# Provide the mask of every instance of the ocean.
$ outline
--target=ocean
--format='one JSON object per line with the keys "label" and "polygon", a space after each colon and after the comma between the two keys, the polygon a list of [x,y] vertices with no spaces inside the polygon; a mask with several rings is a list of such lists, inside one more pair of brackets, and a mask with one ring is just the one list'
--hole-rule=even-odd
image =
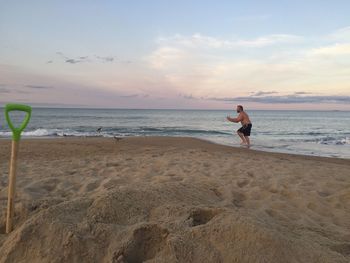
{"label": "ocean", "polygon": [[[116,136],[120,137],[135,136],[174,136],[195,137],[230,146],[239,147],[239,139],[235,132],[241,125],[226,121],[226,115],[236,116],[236,112],[221,110],[156,110],[102,109],[67,109],[45,108],[34,108],[31,121],[23,135],[23,138],[47,137],[52,138],[66,136],[89,137],[93,136],[110,137]],[[247,112],[250,116],[253,125],[251,137],[252,149],[268,151],[331,157],[350,158],[350,112],[340,111],[279,111],[253,110]],[[4,119],[4,115],[0,114],[0,138],[9,138],[11,134]],[[17,113],[11,117],[18,123],[22,117]],[[96,131],[101,127],[101,132]]]}

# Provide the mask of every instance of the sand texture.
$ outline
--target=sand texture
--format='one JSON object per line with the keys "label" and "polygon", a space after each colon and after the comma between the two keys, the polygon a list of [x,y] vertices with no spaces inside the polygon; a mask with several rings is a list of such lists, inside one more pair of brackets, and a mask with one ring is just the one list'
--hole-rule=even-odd
{"label": "sand texture", "polygon": [[311,262],[350,262],[350,160],[312,157],[262,152],[218,145],[191,138],[150,137],[146,138],[126,138],[122,140],[91,138],[75,138],[23,140],[20,145],[15,212],[14,231],[6,236],[5,226],[10,140],[0,140],[0,262],[113,262],[126,263],[149,262]]}

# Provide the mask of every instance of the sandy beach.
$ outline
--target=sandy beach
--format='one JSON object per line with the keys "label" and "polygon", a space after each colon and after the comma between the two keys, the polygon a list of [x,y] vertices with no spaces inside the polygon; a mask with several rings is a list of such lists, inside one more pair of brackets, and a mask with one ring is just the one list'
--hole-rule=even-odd
{"label": "sandy beach", "polygon": [[29,139],[21,141],[18,168],[14,231],[6,236],[5,225],[10,140],[0,140],[0,262],[167,262],[350,262],[350,160],[261,152],[243,148],[233,148],[191,138],[159,137],[131,137],[120,140],[95,138]]}

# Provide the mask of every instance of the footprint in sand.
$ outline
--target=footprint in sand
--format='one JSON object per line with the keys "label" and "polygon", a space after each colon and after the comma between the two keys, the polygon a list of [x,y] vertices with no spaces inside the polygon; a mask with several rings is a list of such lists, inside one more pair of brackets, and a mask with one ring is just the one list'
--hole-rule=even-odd
{"label": "footprint in sand", "polygon": [[223,200],[222,196],[223,196],[221,192],[217,189],[215,188],[211,188],[210,190],[214,192],[214,194],[220,199],[218,200]]}
{"label": "footprint in sand", "polygon": [[242,188],[249,184],[249,180],[245,179],[241,180],[238,180],[237,185],[238,187]]}
{"label": "footprint in sand", "polygon": [[326,191],[317,191],[318,195],[322,197],[326,197],[330,195],[330,193]]}
{"label": "footprint in sand", "polygon": [[286,221],[287,219],[286,217],[282,216],[282,214],[276,210],[274,209],[265,209],[265,213],[271,217],[272,218],[277,220]]}
{"label": "footprint in sand", "polygon": [[237,206],[238,208],[243,207],[243,203],[246,199],[246,197],[243,193],[237,192],[233,192],[232,195],[233,199],[232,197],[232,202],[236,208]]}
{"label": "footprint in sand", "polygon": [[345,256],[346,256],[350,255],[350,243],[344,243],[336,245],[335,245],[331,247],[331,249]]}
{"label": "footprint in sand", "polygon": [[69,175],[73,175],[77,173],[77,171],[75,170],[72,170],[68,171],[68,173]]}
{"label": "footprint in sand", "polygon": [[134,230],[132,237],[126,244],[125,248],[120,252],[116,254],[114,258],[119,262],[140,263],[154,258],[165,246],[167,237],[169,233],[168,230],[162,228],[157,225],[146,225]]}
{"label": "footprint in sand", "polygon": [[247,171],[247,174],[249,177],[254,178],[254,173],[249,171],[248,173]]}
{"label": "footprint in sand", "polygon": [[5,232],[6,228],[5,217],[2,221],[4,222],[1,222],[0,227],[0,234],[5,234],[6,232],[6,230]]}
{"label": "footprint in sand", "polygon": [[106,167],[117,167],[121,165],[117,162],[107,162],[106,165]]}
{"label": "footprint in sand", "polygon": [[221,212],[218,210],[208,209],[204,209],[198,208],[191,211],[190,214],[187,219],[188,220],[191,227],[193,227],[206,224],[207,223],[213,218]]}
{"label": "footprint in sand", "polygon": [[86,192],[90,192],[97,189],[100,186],[101,182],[99,181],[93,181],[95,182],[90,182],[83,186],[82,189],[83,189],[82,193],[84,193],[86,190]]}

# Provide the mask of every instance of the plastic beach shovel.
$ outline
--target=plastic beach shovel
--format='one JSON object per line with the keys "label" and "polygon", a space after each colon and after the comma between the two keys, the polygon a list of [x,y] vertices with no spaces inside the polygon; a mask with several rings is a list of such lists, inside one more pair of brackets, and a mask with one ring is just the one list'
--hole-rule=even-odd
{"label": "plastic beach shovel", "polygon": [[[17,161],[19,146],[20,139],[22,131],[25,129],[30,119],[32,110],[30,106],[15,104],[7,104],[5,107],[5,116],[9,127],[12,131],[12,148],[10,164],[9,177],[8,200],[7,210],[6,227],[6,233],[10,233],[12,230],[12,222],[14,214],[14,202],[16,179],[16,171]],[[19,127],[15,127],[12,122],[9,115],[10,111],[19,111],[26,112],[26,115],[23,121]]]}

